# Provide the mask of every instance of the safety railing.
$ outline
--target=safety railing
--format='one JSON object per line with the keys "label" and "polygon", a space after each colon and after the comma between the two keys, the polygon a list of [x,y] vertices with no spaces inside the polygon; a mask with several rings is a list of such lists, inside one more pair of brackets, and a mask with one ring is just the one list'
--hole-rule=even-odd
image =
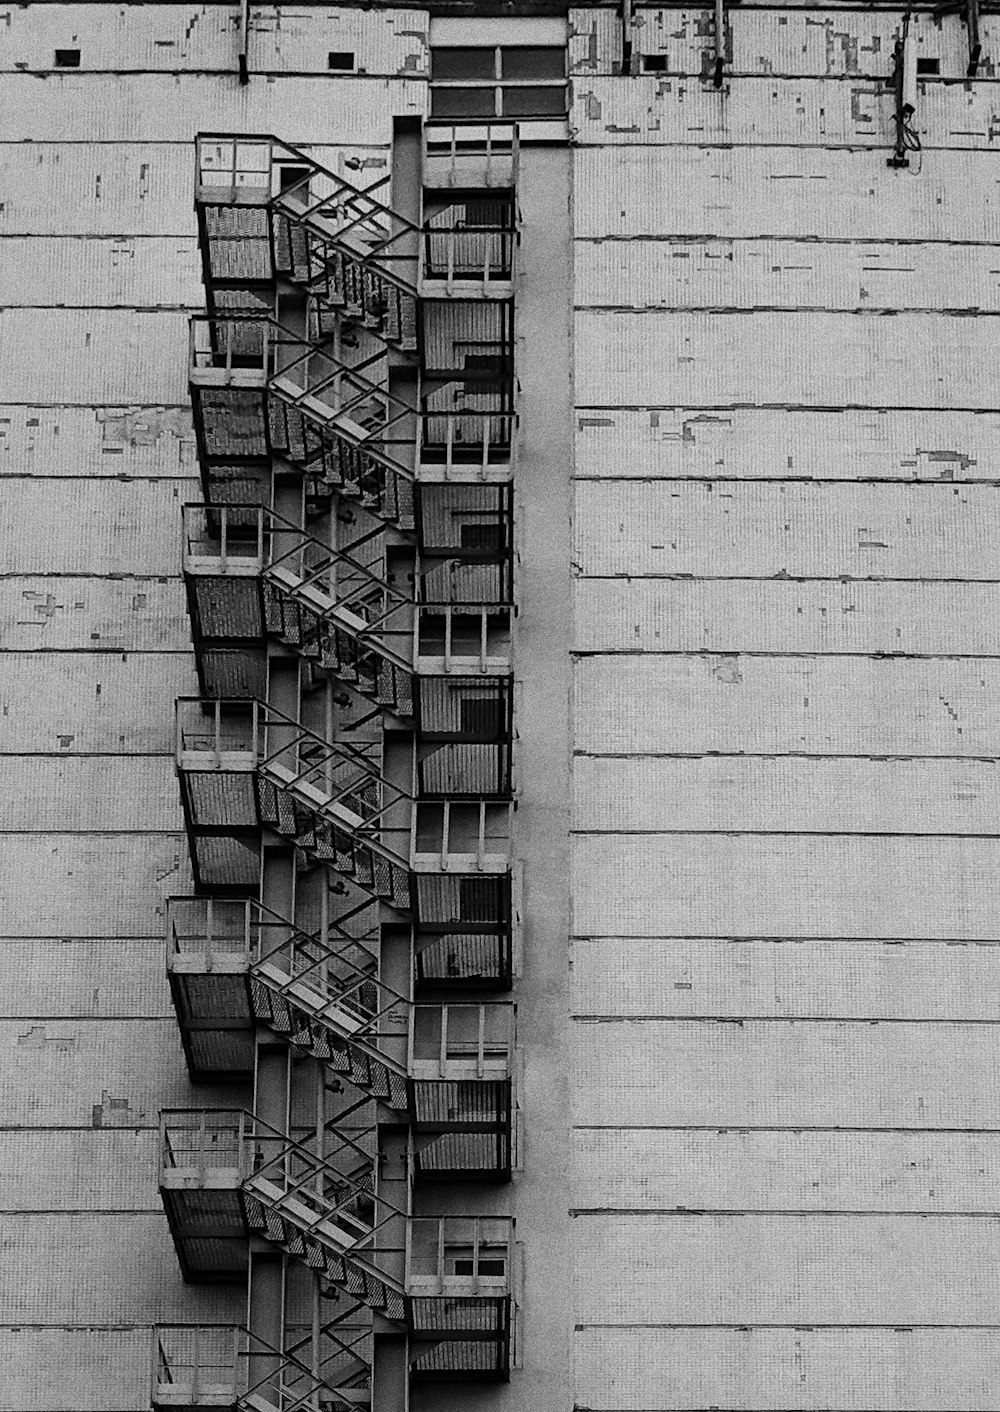
{"label": "safety railing", "polygon": [[412,1295],[469,1297],[510,1294],[513,1282],[514,1224],[512,1219],[501,1217],[422,1216],[412,1218],[408,1225],[406,1281],[407,1289]]}
{"label": "safety railing", "polygon": [[503,1080],[509,1076],[513,1042],[514,1012],[512,1006],[504,1004],[452,1004],[436,1005],[416,1004],[414,1008],[410,1034],[409,1069],[414,1078],[428,1080],[441,1079]]}
{"label": "safety railing", "polygon": [[408,1002],[377,980],[379,930],[377,918],[372,919],[373,903],[365,902],[328,921],[324,932],[307,933],[256,899],[178,896],[167,899],[167,969],[196,966],[209,975],[216,966],[240,958],[248,970],[253,965],[269,961],[276,972],[287,971],[289,976],[310,974],[314,963],[305,957],[322,954],[326,967],[322,978],[332,992],[342,985],[359,1023],[372,1024],[380,1014]]}
{"label": "safety railing", "polygon": [[509,671],[513,619],[516,611],[513,602],[465,602],[459,603],[426,601],[420,604],[418,612],[418,660],[425,671],[489,674]]}
{"label": "safety railing", "polygon": [[210,975],[217,970],[248,969],[253,953],[251,910],[262,905],[249,899],[230,899],[185,896],[167,898],[166,928],[168,973],[193,971]]}
{"label": "safety railing", "polygon": [[460,801],[445,799],[436,801],[417,800],[413,815],[411,845],[412,864],[415,869],[448,872],[504,872],[509,864],[511,804],[481,799]]}
{"label": "safety railing", "polygon": [[392,1282],[396,1278],[386,1266],[392,1256],[403,1255],[403,1248],[389,1234],[395,1222],[409,1214],[379,1193],[377,1186],[378,1149],[373,1125],[360,1132],[361,1142],[341,1126],[342,1114],[336,1127],[328,1127],[323,1136],[324,1151],[317,1152],[310,1143],[291,1138],[255,1119],[257,1143],[253,1162],[243,1188],[258,1198],[269,1210],[285,1216],[301,1234],[328,1239],[341,1255],[362,1253]]}
{"label": "safety railing", "polygon": [[178,768],[204,770],[251,770],[255,767],[259,748],[259,731],[257,705],[252,699],[200,698],[177,698],[176,709],[175,753]]}
{"label": "safety railing", "polygon": [[407,626],[391,634],[408,646],[412,635],[413,596],[398,591],[389,583],[381,530],[372,531],[352,543],[351,551],[330,547],[273,510],[258,506],[219,506],[190,503],[183,506],[183,570],[191,575],[238,576],[255,573],[268,579],[280,591],[296,596],[314,614],[330,618],[346,610],[355,615],[368,633],[386,636],[393,616],[403,614]]}
{"label": "safety railing", "polygon": [[280,790],[290,791],[306,807],[331,823],[395,848],[401,867],[407,846],[415,867],[435,867],[434,856],[443,870],[495,871],[508,854],[510,804],[487,798],[417,798],[418,761],[414,756],[410,788],[387,779],[381,770],[381,743],[329,742],[276,708],[250,698],[179,698],[177,702],[176,759],[180,771],[256,772]]}
{"label": "safety railing", "polygon": [[193,1110],[167,1109],[160,1114],[161,1177],[172,1184],[181,1179],[196,1185],[238,1185],[251,1169],[256,1146],[254,1117],[241,1110]]}
{"label": "safety railing", "polygon": [[423,276],[427,281],[443,281],[445,289],[457,282],[476,282],[486,286],[495,281],[509,282],[513,274],[513,258],[518,236],[514,225],[514,208],[510,199],[486,201],[480,198],[466,198],[432,211],[425,220]]}
{"label": "safety railing", "polygon": [[[310,1017],[335,1022],[354,1040],[375,1044],[407,1035],[409,1069],[423,1079],[506,1078],[513,1045],[513,1008],[505,1004],[415,1004],[378,978],[378,924],[365,918],[374,905],[366,901],[327,926],[326,932],[307,933],[256,900],[203,897],[172,897],[167,900],[167,969],[210,974],[239,965],[292,1003],[307,1004]],[[353,934],[345,923],[357,925],[360,935]]]}
{"label": "safety railing", "polygon": [[515,434],[519,419],[515,412],[485,411],[462,405],[437,411],[428,406],[422,415],[419,460],[421,470],[433,476],[440,474],[443,479],[468,480],[472,474],[488,480],[499,468],[507,479],[514,471]]}
{"label": "safety railing", "polygon": [[353,1409],[370,1407],[372,1348],[371,1317],[358,1319],[359,1305],[352,1305],[347,1311],[318,1325],[285,1325],[282,1349],[244,1327],[195,1325],[160,1325],[153,1328],[151,1403],[154,1409],[213,1407],[250,1409],[258,1412],[318,1412],[336,1405],[338,1396]]}
{"label": "safety railing", "polygon": [[188,1325],[160,1325],[153,1328],[151,1384],[151,1401],[153,1409],[208,1407],[235,1408],[238,1396],[245,1390],[245,1369],[241,1360],[246,1337],[246,1331],[230,1326]]}
{"label": "safety railing", "polygon": [[[332,488],[361,495],[372,508],[387,500],[391,519],[405,518],[412,495],[414,445],[418,435],[419,408],[388,392],[388,369],[384,349],[354,364],[345,363],[326,348],[270,319],[254,315],[194,315],[189,326],[189,377],[197,427],[205,428],[210,417],[212,450],[202,453],[222,461],[244,437],[239,425],[248,393],[267,397],[269,446],[310,473],[329,480]],[[226,400],[232,398],[234,419],[227,421]]]}
{"label": "safety railing", "polygon": [[369,435],[384,435],[394,425],[417,414],[415,407],[391,395],[377,374],[385,374],[385,353],[380,350],[352,364],[335,357],[329,349],[263,315],[235,313],[192,315],[189,326],[189,363],[193,383],[198,383],[202,374],[249,372],[277,382],[278,389],[297,405],[307,399],[317,412],[348,418]]}
{"label": "safety railing", "polygon": [[514,189],[517,184],[519,155],[517,125],[508,123],[458,124],[431,122],[424,126],[423,175],[425,187],[432,189]]}

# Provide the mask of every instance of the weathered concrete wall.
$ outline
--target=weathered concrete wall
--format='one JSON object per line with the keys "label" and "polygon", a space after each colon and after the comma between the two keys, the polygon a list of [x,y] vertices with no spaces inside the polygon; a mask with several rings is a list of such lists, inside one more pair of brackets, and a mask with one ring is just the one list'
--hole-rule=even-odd
{"label": "weathered concrete wall", "polygon": [[[190,1085],[164,973],[164,898],[192,887],[173,761],[174,698],[197,690],[180,570],[181,504],[200,498],[187,387],[187,316],[204,305],[193,208],[194,134],[199,130],[269,132],[310,145],[332,166],[350,158],[377,177],[388,169],[392,114],[424,111],[427,18],[419,12],[324,9],[295,15],[254,6],[250,86],[241,89],[236,74],[237,7],[201,6],[27,5],[6,15],[0,67],[0,149],[5,180],[0,199],[0,556],[0,742],[4,783],[0,805],[0,958],[7,983],[0,1021],[0,1109],[5,1130],[0,1185],[4,1296],[0,1310],[0,1407],[6,1412],[139,1412],[148,1406],[152,1324],[243,1321],[245,1289],[184,1286],[156,1188],[158,1111],[163,1107],[241,1106],[249,1093]],[[327,53],[354,51],[357,76],[328,73]],[[54,71],[54,50],[80,48],[79,70]]]}
{"label": "weathered concrete wall", "polygon": [[[902,14],[807,6],[732,8],[733,63],[721,93],[703,81],[714,51],[711,12],[640,7],[634,37],[638,54],[661,56],[659,72],[621,77],[621,20],[611,8],[574,12],[576,527],[573,1024],[576,1405],[605,1412],[681,1409],[995,1409],[1000,1310],[990,1269],[1000,1222],[995,1180],[1000,1052],[997,1036],[997,775],[996,462],[995,53],[976,84],[922,82],[916,122],[925,148],[907,172],[885,167],[894,136],[888,74]],[[914,21],[921,56],[939,59],[941,79],[964,76],[967,36],[956,19]]]}

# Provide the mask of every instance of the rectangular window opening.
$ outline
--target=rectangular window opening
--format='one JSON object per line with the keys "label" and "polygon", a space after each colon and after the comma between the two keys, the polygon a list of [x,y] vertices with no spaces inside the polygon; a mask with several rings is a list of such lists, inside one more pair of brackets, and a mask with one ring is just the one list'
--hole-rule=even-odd
{"label": "rectangular window opening", "polygon": [[491,118],[495,116],[495,90],[491,88],[431,88],[431,116],[437,118]]}
{"label": "rectangular window opening", "polygon": [[81,60],[81,51],[78,49],[55,49],[55,66],[63,68],[79,68]]}
{"label": "rectangular window opening", "polygon": [[917,58],[916,69],[918,75],[940,75],[940,60],[937,58]]}
{"label": "rectangular window opening", "polygon": [[493,81],[496,77],[496,51],[494,46],[479,48],[434,48],[431,52],[431,82],[452,81]]}
{"label": "rectangular window opening", "polygon": [[355,54],[351,51],[329,51],[328,56],[328,69],[334,71],[355,71]]}
{"label": "rectangular window opening", "polygon": [[519,46],[501,49],[501,67],[503,81],[531,81],[560,80],[565,77],[565,51],[563,47],[537,47]]}
{"label": "rectangular window opening", "polygon": [[644,72],[663,72],[667,70],[667,55],[663,54],[642,55],[642,67]]}
{"label": "rectangular window opening", "polygon": [[285,192],[302,184],[304,189],[311,175],[310,169],[304,165],[284,164],[278,164],[278,171],[279,191]]}
{"label": "rectangular window opening", "polygon": [[507,87],[503,89],[502,117],[510,118],[539,118],[564,116],[567,110],[566,88],[562,85],[541,87],[529,86]]}

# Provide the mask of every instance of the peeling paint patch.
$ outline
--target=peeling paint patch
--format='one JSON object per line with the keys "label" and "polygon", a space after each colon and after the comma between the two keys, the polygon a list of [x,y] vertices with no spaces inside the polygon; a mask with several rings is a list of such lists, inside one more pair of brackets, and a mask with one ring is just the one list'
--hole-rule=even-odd
{"label": "peeling paint patch", "polygon": [[145,1111],[131,1110],[129,1098],[112,1096],[109,1091],[103,1090],[101,1102],[92,1107],[92,1127],[99,1128],[132,1127],[141,1125],[146,1119]]}
{"label": "peeling paint patch", "polygon": [[97,412],[97,419],[102,425],[102,438],[104,442],[113,446],[152,446],[163,436],[172,436],[180,440],[193,442],[194,438],[190,416],[180,408],[144,407],[109,410],[100,408]]}
{"label": "peeling paint patch", "polygon": [[729,684],[737,684],[743,681],[743,675],[739,665],[739,654],[723,654],[711,660],[712,664],[711,669],[713,677],[722,683]]}
{"label": "peeling paint patch", "polygon": [[31,1026],[31,1028],[17,1038],[18,1047],[30,1049],[50,1049],[63,1055],[76,1051],[78,1041],[76,1036],[65,1036],[49,1035],[45,1025]]}

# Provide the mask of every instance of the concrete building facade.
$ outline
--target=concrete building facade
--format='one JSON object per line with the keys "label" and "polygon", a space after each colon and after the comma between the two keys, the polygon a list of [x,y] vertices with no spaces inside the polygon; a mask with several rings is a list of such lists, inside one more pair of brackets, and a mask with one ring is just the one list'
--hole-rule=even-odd
{"label": "concrete building facade", "polygon": [[422,7],[28,4],[7,14],[0,56],[0,463],[5,570],[1,635],[5,926],[2,1412],[117,1412],[219,1406],[250,1412],[710,1412],[985,1412],[1000,1406],[997,979],[997,347],[996,22],[967,7],[449,5]]}

